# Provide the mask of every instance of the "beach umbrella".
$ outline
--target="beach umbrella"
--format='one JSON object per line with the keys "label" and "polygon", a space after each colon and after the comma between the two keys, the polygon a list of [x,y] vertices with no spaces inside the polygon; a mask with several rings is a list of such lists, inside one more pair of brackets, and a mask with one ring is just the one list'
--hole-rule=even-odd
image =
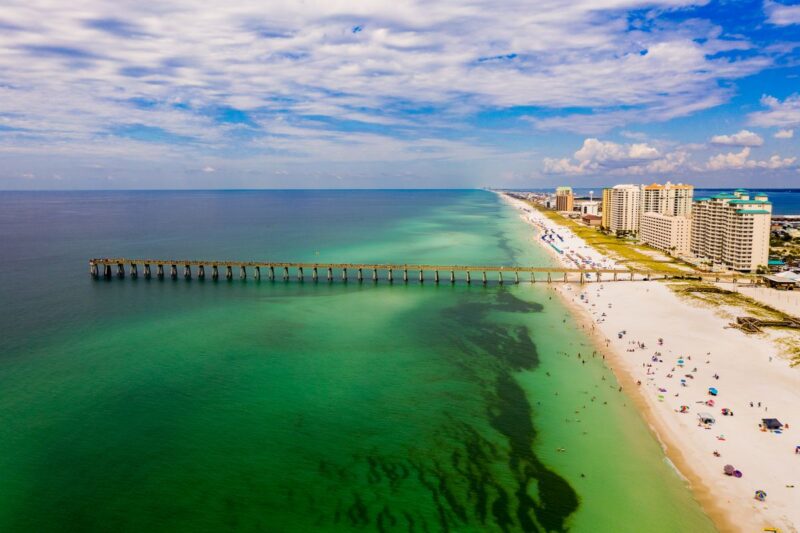
{"label": "beach umbrella", "polygon": [[765,500],[767,496],[766,492],[762,490],[757,490],[755,493],[755,498],[759,500],[760,501],[765,501]]}
{"label": "beach umbrella", "polygon": [[718,390],[716,388],[712,387],[711,386],[708,390],[709,394],[716,396],[718,394]]}
{"label": "beach umbrella", "polygon": [[735,468],[733,465],[728,464],[724,466],[723,470],[725,475],[731,476],[734,474]]}

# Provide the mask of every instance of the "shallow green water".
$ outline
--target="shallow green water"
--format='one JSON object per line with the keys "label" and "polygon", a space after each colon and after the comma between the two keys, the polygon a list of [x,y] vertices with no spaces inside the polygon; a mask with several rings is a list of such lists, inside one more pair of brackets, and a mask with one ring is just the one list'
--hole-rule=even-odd
{"label": "shallow green water", "polygon": [[[366,199],[366,204],[320,191],[291,204],[291,224],[265,210],[263,224],[252,224],[236,235],[192,231],[196,220],[219,222],[273,197],[212,197],[216,210],[191,208],[199,201],[189,193],[170,202],[184,202],[187,219],[162,241],[149,234],[125,241],[110,235],[82,235],[73,243],[49,244],[46,249],[64,247],[50,263],[81,272],[60,286],[45,277],[37,287],[4,289],[4,307],[17,317],[5,327],[0,379],[0,531],[266,530],[507,531],[534,530],[614,531],[706,531],[711,526],[608,371],[562,307],[544,286],[356,283],[132,281],[91,282],[71,254],[103,246],[111,253],[159,255],[173,248],[203,256],[464,263],[540,263],[548,259],[531,241],[529,229],[492,194],[480,192],[438,192],[422,198],[396,193]],[[102,202],[122,201],[158,216],[160,199],[129,197]],[[331,215],[326,225],[314,220],[308,204]]]}

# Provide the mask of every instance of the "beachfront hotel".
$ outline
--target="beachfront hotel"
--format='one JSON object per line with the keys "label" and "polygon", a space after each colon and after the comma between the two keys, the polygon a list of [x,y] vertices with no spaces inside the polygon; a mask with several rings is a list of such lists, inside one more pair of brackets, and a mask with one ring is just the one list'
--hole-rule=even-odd
{"label": "beachfront hotel", "polygon": [[752,196],[742,189],[738,189],[732,193],[721,193],[710,197],[695,199],[692,210],[692,228],[691,251],[695,256],[737,271],[750,272],[768,264],[772,205],[765,194],[759,193]]}
{"label": "beachfront hotel", "polygon": [[604,190],[602,211],[604,228],[616,234],[637,233],[639,229],[639,222],[641,211],[641,200],[642,196],[640,186],[629,184],[622,184]]}
{"label": "beachfront hotel", "polygon": [[[689,253],[689,236],[690,222],[688,218],[691,212],[694,186],[668,182],[664,184],[636,185],[629,184],[617,185],[603,191],[602,227],[616,234],[637,234],[642,242],[672,254]],[[673,220],[669,217],[677,217],[681,220]]]}
{"label": "beachfront hotel", "polygon": [[684,184],[673,184],[668,181],[663,185],[654,183],[642,187],[642,214],[640,219],[639,238],[641,242],[674,256],[688,255],[690,251],[691,235],[691,217],[694,186]]}
{"label": "beachfront hotel", "polygon": [[670,216],[689,216],[691,212],[694,186],[680,183],[674,184],[668,181],[663,185],[655,183],[648,185],[642,187],[642,213],[658,213]]}
{"label": "beachfront hotel", "polygon": [[691,237],[691,225],[692,221],[690,217],[681,215],[668,215],[652,212],[647,212],[642,215],[639,236],[641,242],[674,256],[685,256],[690,253]]}
{"label": "beachfront hotel", "polygon": [[562,186],[556,188],[556,210],[564,212],[572,212],[574,208],[574,195],[571,187]]}

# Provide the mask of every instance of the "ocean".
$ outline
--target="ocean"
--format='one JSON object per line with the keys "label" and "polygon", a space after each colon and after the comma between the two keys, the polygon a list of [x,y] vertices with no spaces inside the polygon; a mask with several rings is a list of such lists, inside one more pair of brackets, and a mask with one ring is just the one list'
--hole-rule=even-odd
{"label": "ocean", "polygon": [[714,531],[640,416],[578,324],[544,284],[387,283],[254,281],[90,279],[87,259],[102,256],[340,262],[550,264],[550,258],[534,243],[531,229],[494,194],[483,191],[198,191],[184,192],[0,192],[0,421],[0,531],[593,531]]}

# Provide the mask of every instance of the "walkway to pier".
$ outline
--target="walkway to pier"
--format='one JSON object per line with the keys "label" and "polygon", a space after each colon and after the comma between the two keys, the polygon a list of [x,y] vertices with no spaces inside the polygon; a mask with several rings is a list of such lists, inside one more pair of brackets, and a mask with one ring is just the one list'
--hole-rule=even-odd
{"label": "walkway to pier", "polygon": [[406,282],[411,280],[455,283],[458,278],[468,283],[477,282],[485,284],[490,281],[519,283],[523,281],[534,283],[572,282],[577,283],[608,281],[635,281],[661,279],[687,279],[714,282],[725,282],[755,284],[760,282],[758,277],[742,274],[693,273],[679,274],[658,270],[591,269],[523,266],[493,266],[406,264],[314,263],[239,261],[173,260],[115,258],[94,258],[89,261],[90,275],[94,278],[124,278],[126,274],[135,279],[139,277],[140,269],[144,279],[159,278],[204,279],[208,276],[213,280],[238,278],[244,280],[249,276],[258,281],[263,275],[272,282],[278,276],[285,281],[292,279],[303,281],[309,276],[312,281],[340,279],[345,282],[351,279],[361,282],[368,280],[376,282],[382,279],[389,282],[396,280]]}

